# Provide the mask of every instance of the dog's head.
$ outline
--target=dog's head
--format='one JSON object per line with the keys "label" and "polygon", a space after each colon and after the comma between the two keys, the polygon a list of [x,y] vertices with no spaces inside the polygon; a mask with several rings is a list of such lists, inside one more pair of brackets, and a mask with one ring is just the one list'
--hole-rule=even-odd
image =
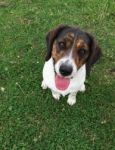
{"label": "dog's head", "polygon": [[83,31],[78,28],[73,27],[65,25],[61,25],[57,27],[57,28],[50,31],[48,33],[46,37],[47,46],[47,50],[46,61],[47,61],[52,57],[54,61],[54,65],[56,73],[59,75],[69,78],[74,77],[74,76],[81,67],[85,64],[86,64],[86,70],[88,75],[90,71],[92,66],[99,58],[101,54],[101,51],[93,36],[88,33]]}

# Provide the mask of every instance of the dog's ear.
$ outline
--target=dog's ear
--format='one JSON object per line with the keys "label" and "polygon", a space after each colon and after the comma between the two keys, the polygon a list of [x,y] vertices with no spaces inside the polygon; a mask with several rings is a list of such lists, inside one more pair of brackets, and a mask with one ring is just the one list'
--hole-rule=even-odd
{"label": "dog's ear", "polygon": [[87,61],[86,65],[86,69],[87,75],[90,75],[91,67],[95,64],[102,54],[101,49],[97,43],[93,36],[88,33],[85,33],[89,36],[90,42],[90,54]]}
{"label": "dog's ear", "polygon": [[55,39],[61,31],[65,29],[65,28],[69,28],[69,26],[65,25],[59,25],[58,27],[48,32],[46,36],[47,52],[46,57],[45,56],[45,61],[48,61],[51,57],[51,55],[53,43]]}

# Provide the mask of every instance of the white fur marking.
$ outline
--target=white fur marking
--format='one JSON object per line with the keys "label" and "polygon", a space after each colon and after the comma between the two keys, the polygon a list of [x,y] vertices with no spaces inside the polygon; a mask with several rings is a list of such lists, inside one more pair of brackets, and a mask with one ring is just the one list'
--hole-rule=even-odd
{"label": "white fur marking", "polygon": [[[51,91],[54,91],[60,95],[66,96],[65,95],[73,93],[77,93],[79,91],[83,91],[85,90],[85,86],[84,84],[86,76],[86,66],[84,65],[72,76],[74,77],[70,79],[70,84],[68,88],[66,90],[62,91],[57,89],[55,83],[55,74],[54,69],[53,60],[52,58],[50,59],[49,60],[45,62],[43,69],[43,81],[42,85],[43,89],[47,87],[51,89]],[[75,96],[70,96],[69,95],[68,100],[67,102],[71,105],[73,105],[76,101]],[[57,99],[58,99],[57,96],[58,98],[57,94],[56,97],[54,93],[53,96]]]}
{"label": "white fur marking", "polygon": [[47,89],[47,86],[43,80],[41,85],[42,89]]}
{"label": "white fur marking", "polygon": [[71,106],[75,104],[76,102],[76,94],[78,93],[71,93],[68,97],[67,103]]}
{"label": "white fur marking", "polygon": [[85,92],[86,88],[85,90],[85,84],[83,84],[80,89],[81,92]]}
{"label": "white fur marking", "polygon": [[58,61],[55,65],[55,69],[57,74],[60,75],[59,69],[61,65],[62,64],[67,62],[68,64],[72,66],[73,70],[72,74],[69,76],[67,77],[72,77],[76,75],[77,69],[77,67],[72,57],[72,52],[69,52],[71,53],[67,56],[66,56]]}
{"label": "white fur marking", "polygon": [[59,100],[60,98],[60,94],[56,92],[52,91],[52,95],[54,99]]}

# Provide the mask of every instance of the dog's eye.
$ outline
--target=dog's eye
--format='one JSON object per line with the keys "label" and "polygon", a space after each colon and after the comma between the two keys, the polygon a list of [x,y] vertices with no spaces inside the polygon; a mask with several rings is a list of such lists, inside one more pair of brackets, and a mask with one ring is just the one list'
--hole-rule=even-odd
{"label": "dog's eye", "polygon": [[66,47],[64,42],[59,42],[59,48],[62,50],[66,48],[64,47]]}
{"label": "dog's eye", "polygon": [[79,49],[78,54],[81,58],[82,57],[86,54],[86,50],[84,49]]}

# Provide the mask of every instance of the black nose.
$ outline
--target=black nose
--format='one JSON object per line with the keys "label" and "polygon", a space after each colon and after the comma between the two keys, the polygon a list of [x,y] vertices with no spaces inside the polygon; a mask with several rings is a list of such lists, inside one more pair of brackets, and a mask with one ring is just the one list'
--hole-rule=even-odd
{"label": "black nose", "polygon": [[71,74],[73,70],[73,69],[71,65],[63,64],[61,65],[59,70],[62,76],[67,76],[71,75]]}

